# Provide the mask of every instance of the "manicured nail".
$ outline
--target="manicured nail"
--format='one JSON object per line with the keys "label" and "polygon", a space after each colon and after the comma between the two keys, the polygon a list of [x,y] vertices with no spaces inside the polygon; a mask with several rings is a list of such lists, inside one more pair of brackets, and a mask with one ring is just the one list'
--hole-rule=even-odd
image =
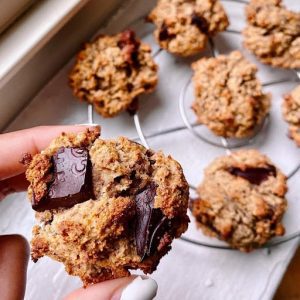
{"label": "manicured nail", "polygon": [[152,300],[156,295],[158,287],[156,281],[148,277],[144,277],[138,276],[123,290],[121,296],[120,300]]}
{"label": "manicured nail", "polygon": [[93,128],[94,127],[99,127],[99,125],[95,123],[81,123],[79,124],[75,124],[75,126],[85,126]]}

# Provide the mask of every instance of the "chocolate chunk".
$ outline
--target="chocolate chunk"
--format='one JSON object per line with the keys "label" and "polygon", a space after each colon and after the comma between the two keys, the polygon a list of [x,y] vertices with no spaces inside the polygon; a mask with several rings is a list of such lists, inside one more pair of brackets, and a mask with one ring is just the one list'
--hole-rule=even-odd
{"label": "chocolate chunk", "polygon": [[133,116],[138,111],[139,107],[139,102],[137,96],[130,104],[127,109],[128,112],[130,116]]}
{"label": "chocolate chunk", "polygon": [[161,209],[153,207],[154,203],[154,199],[156,194],[156,185],[152,182],[147,188],[137,195],[135,199],[136,205],[136,219],[137,217],[135,232],[135,238],[137,250],[138,255],[143,259],[147,256],[149,256],[154,253],[158,246],[161,239],[171,226],[170,222],[162,212]]}
{"label": "chocolate chunk", "polygon": [[160,30],[159,35],[159,40],[162,41],[167,40],[169,37],[168,29],[166,25],[164,24],[163,24]]}
{"label": "chocolate chunk", "polygon": [[162,238],[164,237],[166,233],[169,235],[172,227],[172,220],[168,219],[162,212],[160,208],[154,208],[152,211],[151,217],[149,225],[149,237],[148,248],[146,254],[148,256],[152,255],[156,250],[159,246]]}
{"label": "chocolate chunk", "polygon": [[136,242],[137,252],[139,256],[144,257],[148,249],[148,244],[150,232],[149,233],[149,228],[155,195],[156,195],[156,186],[152,183],[144,190],[140,193],[136,195],[135,199],[136,205],[136,215],[137,221],[136,219],[135,238]]}
{"label": "chocolate chunk", "polygon": [[200,31],[206,34],[208,34],[209,26],[207,20],[203,17],[198,15],[194,12],[191,17],[191,24],[196,26]]}
{"label": "chocolate chunk", "polygon": [[249,181],[250,183],[258,185],[262,183],[263,181],[267,180],[269,176],[273,176],[275,177],[277,173],[275,167],[271,165],[267,165],[269,166],[264,168],[263,167],[251,168],[247,168],[244,170],[234,167],[229,168],[228,171],[229,172],[233,175],[241,177]]}
{"label": "chocolate chunk", "polygon": [[32,208],[36,210],[41,211],[62,207],[71,207],[77,204],[94,198],[92,184],[91,161],[90,163],[88,150],[84,148],[67,148],[61,147],[52,158],[53,170],[53,179],[49,186],[47,195],[39,201],[33,200]]}
{"label": "chocolate chunk", "polygon": [[118,46],[121,50],[122,48],[122,53],[126,62],[131,65],[135,67],[139,67],[138,55],[139,45],[140,47],[140,42],[136,39],[134,31],[130,30],[125,30],[125,31],[121,33],[120,38],[118,42]]}
{"label": "chocolate chunk", "polygon": [[122,52],[125,60],[128,64],[132,65],[137,68],[140,64],[138,60],[138,51],[135,45],[127,45],[123,48]]}
{"label": "chocolate chunk", "polygon": [[174,38],[177,35],[173,34],[170,34],[168,30],[168,26],[164,23],[163,23],[160,29],[159,36],[159,40],[162,41],[163,41]]}
{"label": "chocolate chunk", "polygon": [[125,72],[127,77],[130,77],[132,74],[132,69],[130,65],[129,64],[125,64],[127,65],[124,67]]}
{"label": "chocolate chunk", "polygon": [[154,86],[152,84],[148,83],[147,83],[143,85],[143,88],[146,90],[148,90],[152,88]]}
{"label": "chocolate chunk", "polygon": [[125,46],[130,45],[134,45],[138,46],[141,44],[136,40],[135,36],[135,32],[132,30],[129,29],[124,31],[120,34],[120,38],[118,42],[118,48],[119,46],[122,50]]}
{"label": "chocolate chunk", "polygon": [[129,93],[132,92],[132,91],[134,87],[132,83],[127,83],[126,86],[127,90]]}

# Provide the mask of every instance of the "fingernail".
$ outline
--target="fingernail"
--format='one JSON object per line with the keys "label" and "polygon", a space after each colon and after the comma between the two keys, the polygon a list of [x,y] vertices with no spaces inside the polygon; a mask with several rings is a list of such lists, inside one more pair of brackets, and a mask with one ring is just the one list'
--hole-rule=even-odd
{"label": "fingernail", "polygon": [[93,123],[81,123],[79,124],[75,124],[75,126],[84,126],[92,128],[96,128],[100,127],[99,124]]}
{"label": "fingernail", "polygon": [[121,296],[120,300],[152,300],[156,295],[158,287],[156,281],[148,277],[144,277],[138,276],[123,290]]}

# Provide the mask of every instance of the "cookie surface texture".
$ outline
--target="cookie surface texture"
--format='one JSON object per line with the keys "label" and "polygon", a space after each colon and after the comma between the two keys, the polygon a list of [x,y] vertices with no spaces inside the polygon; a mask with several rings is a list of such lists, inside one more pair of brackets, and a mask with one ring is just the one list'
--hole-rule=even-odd
{"label": "cookie surface texture", "polygon": [[119,34],[111,36],[106,35],[100,36],[92,42],[86,44],[84,48],[77,56],[76,62],[69,76],[70,84],[75,96],[81,100],[93,104],[97,112],[104,117],[113,117],[126,110],[131,110],[136,104],[139,95],[152,92],[156,86],[158,78],[157,76],[158,68],[151,55],[151,47],[137,39],[134,32],[129,29]]}
{"label": "cookie surface texture", "polygon": [[171,53],[183,56],[188,56],[193,55],[203,50],[207,43],[208,37],[216,34],[225,30],[229,24],[229,22],[225,11],[220,1],[216,0],[159,0],[156,6],[148,16],[148,20],[155,24],[156,28],[154,32],[154,36],[161,48],[165,49]]}
{"label": "cookie surface texture", "polygon": [[262,62],[276,67],[289,68],[300,68],[300,13],[296,12],[290,11],[284,6],[280,0],[251,0],[249,4],[246,8],[247,25],[243,32],[244,40],[244,46],[254,54]]}
{"label": "cookie surface texture", "polygon": [[244,58],[242,54],[238,51],[234,51],[227,55],[220,55],[215,58],[203,58],[193,63],[192,67],[194,71],[193,79],[195,99],[191,107],[194,111],[200,124],[204,124],[215,134],[219,136],[241,138],[253,135],[257,126],[261,124],[269,111],[270,107],[270,95],[263,93],[261,83],[256,77],[257,67]]}
{"label": "cookie surface texture", "polygon": [[33,227],[32,256],[34,262],[46,255],[65,264],[67,273],[80,277],[85,285],[130,275],[129,270],[140,269],[148,274],[155,270],[162,256],[170,250],[172,240],[178,237],[186,230],[189,220],[186,214],[188,205],[189,189],[180,165],[174,159],[159,152],[155,152],[123,137],[113,140],[104,140],[99,137],[99,132],[87,131],[78,135],[63,134],[54,140],[48,148],[33,157],[27,169],[26,176],[30,183],[28,194],[36,213],[37,225]]}
{"label": "cookie surface texture", "polygon": [[228,156],[218,158],[209,165],[205,170],[204,179],[197,189],[199,198],[191,202],[191,209],[198,226],[202,229],[205,234],[215,237],[227,242],[232,247],[244,251],[250,251],[265,244],[272,237],[283,235],[285,231],[281,221],[287,206],[287,200],[284,198],[287,190],[286,178],[282,172],[272,164],[272,163],[266,156],[261,154],[256,150],[240,150]]}

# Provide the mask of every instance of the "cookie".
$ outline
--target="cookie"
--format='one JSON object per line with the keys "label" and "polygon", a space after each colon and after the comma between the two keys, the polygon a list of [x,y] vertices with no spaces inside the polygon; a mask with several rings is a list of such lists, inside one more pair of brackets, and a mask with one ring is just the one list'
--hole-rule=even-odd
{"label": "cookie", "polygon": [[31,254],[34,262],[46,255],[64,264],[68,273],[80,277],[85,286],[106,280],[130,275],[129,270],[140,269],[147,273],[154,272],[162,256],[170,250],[173,239],[178,237],[187,229],[188,221],[187,212],[189,189],[181,168],[178,162],[160,152],[155,152],[123,137],[113,140],[104,140],[99,138],[99,131],[87,131],[78,135],[70,134],[63,134],[54,140],[49,147],[29,160],[26,176],[30,183],[28,193],[33,209],[37,211],[36,218],[39,224],[34,226],[31,244]]}
{"label": "cookie", "polygon": [[262,62],[276,67],[289,68],[300,68],[300,13],[287,10],[280,0],[251,0],[249,4],[246,8],[247,25],[243,32],[244,40],[244,46],[250,50]]}
{"label": "cookie", "polygon": [[241,138],[250,136],[254,133],[256,126],[262,123],[270,108],[270,95],[263,93],[261,83],[256,77],[257,69],[255,65],[246,60],[239,51],[235,51],[227,55],[220,55],[215,58],[203,58],[193,63],[192,67],[194,71],[193,79],[195,99],[192,105],[192,107],[197,117],[198,123],[206,125],[213,133],[219,136]]}
{"label": "cookie", "polygon": [[208,38],[209,37],[225,30],[229,24],[228,18],[222,5],[219,0],[159,0],[155,8],[152,10],[147,19],[151,22],[155,24],[156,28],[154,32],[154,36],[161,48],[165,49],[171,53],[183,56],[188,56],[193,55],[201,51],[205,48]]}
{"label": "cookie", "polygon": [[295,141],[298,146],[300,146],[300,85],[288,94],[284,96],[284,100],[282,106],[283,115],[286,121],[288,122],[289,126],[289,136]]}
{"label": "cookie", "polygon": [[158,68],[151,56],[151,48],[135,37],[135,33],[129,29],[119,34],[112,36],[104,35],[100,36],[90,43],[87,43],[84,48],[78,55],[75,65],[69,76],[71,87],[75,96],[81,100],[93,104],[97,112],[104,117],[113,117],[125,110],[131,109],[131,106],[136,106],[136,102],[139,95],[152,92],[156,86],[158,78],[157,76]]}
{"label": "cookie", "polygon": [[283,235],[285,230],[281,222],[282,217],[287,207],[287,203],[285,196],[287,190],[286,177],[266,156],[261,154],[255,150],[240,150],[228,156],[224,156],[216,159],[206,168],[203,182],[197,189],[199,198],[191,202],[191,209],[198,226],[202,229],[205,234],[215,237],[227,242],[232,247],[244,251],[250,251],[265,244],[272,237]]}

